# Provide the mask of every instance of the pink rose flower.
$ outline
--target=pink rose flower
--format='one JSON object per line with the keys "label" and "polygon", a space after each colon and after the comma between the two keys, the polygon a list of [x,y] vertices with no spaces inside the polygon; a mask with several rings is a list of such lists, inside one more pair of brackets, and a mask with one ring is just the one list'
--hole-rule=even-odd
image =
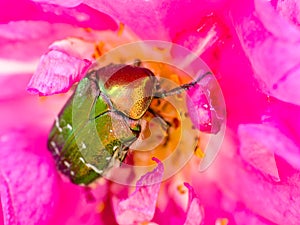
{"label": "pink rose flower", "polygon": [[[0,190],[2,210],[1,218],[4,224],[133,224],[297,224],[300,218],[300,181],[299,177],[300,161],[300,119],[299,72],[300,6],[296,0],[276,1],[249,0],[241,2],[221,0],[201,1],[192,0],[187,3],[180,1],[113,1],[109,2],[89,0],[59,1],[36,1],[22,0],[18,1],[4,1],[0,3],[1,16],[0,33],[0,151]],[[199,160],[195,156],[185,168],[169,180],[160,183],[163,170],[162,164],[158,161],[156,169],[146,174],[138,181],[136,189],[131,195],[128,188],[104,180],[99,184],[89,187],[76,186],[61,176],[55,167],[54,161],[46,147],[47,137],[54,119],[71,93],[52,95],[65,92],[76,82],[82,78],[94,59],[116,46],[140,39],[156,39],[174,42],[188,48],[202,58],[214,73],[221,86],[227,106],[227,124],[226,135],[218,157],[206,171],[199,173]],[[154,180],[155,184],[147,186],[142,183]],[[139,205],[143,200],[152,204]],[[39,97],[31,93],[40,95],[49,97]],[[195,98],[197,104],[203,102]]]}

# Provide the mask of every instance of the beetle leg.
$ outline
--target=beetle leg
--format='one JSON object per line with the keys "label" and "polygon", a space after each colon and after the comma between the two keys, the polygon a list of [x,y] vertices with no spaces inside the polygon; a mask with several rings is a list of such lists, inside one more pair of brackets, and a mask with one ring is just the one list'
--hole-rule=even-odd
{"label": "beetle leg", "polygon": [[152,109],[149,106],[148,112],[152,114],[153,116],[158,118],[160,121],[163,127],[166,131],[167,135],[166,134],[165,143],[164,141],[163,146],[166,146],[169,140],[170,136],[170,132],[169,128],[173,125],[172,124],[164,119],[160,114],[156,112]]}
{"label": "beetle leg", "polygon": [[182,85],[173,89],[166,91],[165,90],[156,92],[153,97],[156,98],[162,98],[174,95],[179,94],[189,89],[197,84],[203,79],[207,76],[213,74],[209,71],[205,73],[197,78],[196,81],[195,81],[185,84]]}
{"label": "beetle leg", "polygon": [[126,145],[121,145],[118,150],[118,154],[117,157],[121,163],[122,162],[125,160],[125,159],[128,152],[129,147],[124,146]]}
{"label": "beetle leg", "polygon": [[126,156],[128,152],[129,147],[126,146],[122,144],[121,146],[118,146],[114,152],[114,153],[108,166],[108,168],[110,168],[114,166],[119,166],[121,165],[121,161],[122,163],[126,157]]}

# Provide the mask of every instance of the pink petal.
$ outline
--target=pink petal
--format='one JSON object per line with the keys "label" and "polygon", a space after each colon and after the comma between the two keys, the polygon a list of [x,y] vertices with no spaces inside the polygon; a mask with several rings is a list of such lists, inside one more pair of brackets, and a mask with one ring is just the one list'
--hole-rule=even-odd
{"label": "pink petal", "polygon": [[242,45],[254,69],[256,76],[261,82],[262,91],[284,101],[300,105],[300,93],[298,90],[300,83],[299,75],[300,67],[300,46],[298,43],[300,39],[300,32],[294,25],[284,18],[279,15],[271,5],[270,2],[256,0],[253,5],[250,0],[248,4],[240,3],[236,4],[233,16],[236,30],[239,36]]}
{"label": "pink petal", "polygon": [[220,129],[223,122],[225,118],[220,114],[223,112],[218,112],[214,107],[214,102],[212,101],[212,97],[210,93],[213,91],[211,87],[213,82],[211,78],[206,78],[202,80],[200,85],[196,85],[188,90],[187,104],[191,119],[196,128],[202,131],[210,133],[217,133]]}
{"label": "pink petal", "polygon": [[[107,194],[107,187],[105,183],[87,192],[84,187],[72,184],[65,180],[61,180],[54,165],[54,161],[50,154],[46,149],[47,137],[49,130],[53,123],[53,119],[59,112],[65,103],[67,95],[59,95],[48,98],[38,98],[25,92],[25,85],[21,88],[12,89],[16,85],[12,80],[24,84],[24,80],[28,82],[31,76],[25,75],[17,75],[10,80],[7,78],[3,84],[15,91],[8,94],[7,97],[0,100],[0,122],[1,126],[0,145],[0,165],[2,177],[0,183],[0,192],[4,215],[17,221],[26,219],[20,216],[27,216],[25,209],[32,210],[37,213],[42,213],[46,218],[38,220],[27,218],[26,223],[18,223],[21,224],[70,224],[75,225],[86,224],[103,225],[105,221],[110,224],[114,224],[114,220],[112,208],[107,206],[110,199]],[[51,174],[44,174],[44,167],[49,167]],[[1,142],[7,140],[9,147],[6,152],[5,145]],[[50,199],[47,207],[42,204],[47,200],[46,196]],[[7,174],[12,172],[16,175],[13,178]],[[106,206],[100,212],[100,205]],[[10,211],[11,206],[10,201],[12,202],[13,207]],[[20,189],[27,189],[21,193]],[[15,212],[21,210],[22,214]],[[31,192],[35,192],[33,198]],[[44,196],[45,200],[39,200]],[[101,218],[107,216],[106,220]],[[44,190],[48,192],[45,195]],[[5,136],[9,137],[8,141]],[[41,166],[37,163],[41,162]],[[18,185],[14,184],[18,181]],[[49,185],[53,183],[52,187]]]}
{"label": "pink petal", "polygon": [[4,175],[0,174],[0,192],[1,196],[2,212],[4,213],[3,217],[4,217],[2,222],[4,222],[4,224],[9,224],[13,225],[17,224],[17,220],[13,204],[13,200],[11,194],[11,189],[7,180],[8,180]]}
{"label": "pink petal", "polygon": [[[167,1],[162,2],[150,1],[141,1],[137,2],[133,1],[122,1],[120,0],[112,2],[102,2],[91,0],[86,2],[84,3],[98,10],[108,14],[122,22],[126,25],[132,28],[140,37],[145,38],[153,38],[157,39],[159,38],[166,39],[168,35],[163,22],[162,20],[165,16],[166,12],[171,4]],[[153,12],[160,12],[158,14]]]}
{"label": "pink petal", "polygon": [[152,171],[146,174],[139,179],[136,185],[136,190],[126,199],[122,200],[114,199],[113,203],[115,212],[116,219],[119,224],[132,224],[140,222],[150,221],[153,217],[155,211],[158,194],[160,186],[162,179],[164,168],[162,163],[155,159],[154,159],[158,164],[156,168]]}
{"label": "pink petal", "polygon": [[203,209],[200,203],[200,201],[193,189],[188,183],[185,183],[185,185],[189,190],[189,199],[187,215],[184,225],[197,225],[202,224],[204,216]]}
{"label": "pink petal", "polygon": [[82,3],[84,1],[82,0],[68,0],[64,1],[50,0],[32,0],[35,2],[41,3],[56,4],[59,2],[61,6],[68,7],[74,7]]}
{"label": "pink petal", "polygon": [[[94,9],[93,9],[86,5],[79,5],[80,1],[74,0],[62,1],[62,5],[67,5],[71,7],[62,7],[51,4],[56,2],[46,1],[42,4],[37,3],[33,1],[27,0],[20,0],[16,1],[12,0],[13,1],[1,1],[0,5],[1,19],[0,18],[1,23],[8,23],[12,21],[36,21],[40,20],[54,24],[71,24],[69,25],[85,28],[91,28],[97,30],[113,29],[113,30],[117,29],[117,25],[115,21],[111,19],[111,17]],[[23,10],[17,10],[16,5],[19,9]],[[22,30],[26,30],[23,26]]]}
{"label": "pink petal", "polygon": [[[1,100],[3,101],[14,97],[19,96],[21,97],[24,93],[23,91],[30,79],[30,77],[25,75],[8,75],[10,76],[1,75],[0,84],[0,91],[1,89],[0,96],[0,102]],[[13,85],[8,85],[11,84]]]}
{"label": "pink petal", "polygon": [[[200,55],[204,61],[206,56],[202,54],[206,52],[211,55],[216,54],[223,49],[220,49],[221,45],[220,43],[229,42],[230,35],[229,30],[228,24],[226,24],[224,20],[224,16],[219,15],[226,11],[223,9],[218,12],[218,8],[215,7],[210,10],[214,11],[206,14],[201,14],[195,26],[189,26],[185,27],[183,32],[178,32],[172,39],[172,41],[181,45],[189,49],[198,55]],[[213,56],[208,62],[212,65]],[[216,51],[214,52],[210,51]]]}
{"label": "pink petal", "polygon": [[[94,32],[90,32],[81,28],[77,28],[71,25],[65,24],[51,24],[45,21],[17,21],[15,22],[11,22],[7,24],[0,24],[0,56],[4,62],[0,61],[1,65],[1,71],[5,71],[5,69],[14,70],[18,69],[17,73],[23,72],[27,73],[35,70],[38,63],[38,60],[42,54],[46,52],[49,45],[55,41],[65,38],[69,36],[73,36],[92,41],[99,40],[99,38]],[[14,65],[10,65],[15,61],[21,61],[21,64],[16,69]],[[30,70],[27,70],[29,66]]]}
{"label": "pink petal", "polygon": [[252,213],[248,210],[239,210],[234,213],[234,219],[237,225],[238,224],[244,224],[246,223],[248,225],[275,225],[275,224],[263,218]]}
{"label": "pink petal", "polygon": [[[197,0],[193,0],[188,2],[164,0],[160,1],[155,0],[151,1],[144,0],[138,2],[130,0],[125,1],[119,0],[112,2],[103,2],[95,0],[88,0],[83,2],[91,7],[108,14],[127,25],[143,39],[160,39],[165,40],[170,39],[170,36],[176,35],[186,29],[187,27],[194,26],[199,22],[192,18],[198,18],[201,13],[210,11],[212,7],[222,8],[226,1],[222,0],[208,1],[203,1],[200,5]],[[56,0],[56,4],[65,4],[60,0]],[[178,17],[180,14],[180,20]]]}
{"label": "pink petal", "polygon": [[279,14],[288,19],[294,24],[299,26],[300,24],[300,2],[296,0],[279,0],[278,2],[277,0],[277,5],[276,7]]}
{"label": "pink petal", "polygon": [[[234,144],[227,135],[227,142],[224,146],[225,151],[221,151],[215,162],[210,168],[210,179],[214,180],[220,189],[220,193],[234,201],[245,206],[251,212],[267,220],[276,224],[297,224],[300,219],[299,211],[300,209],[300,190],[299,171],[291,169],[288,164],[281,161],[277,161],[277,165],[281,180],[280,182],[275,182],[271,179],[267,179],[263,176],[255,169],[246,165],[235,153],[235,142]],[[275,142],[272,146],[273,148],[281,137],[274,138],[274,141],[267,136],[269,141]],[[285,172],[285,176],[280,175]]]}
{"label": "pink petal", "polygon": [[[99,30],[117,30],[117,23],[107,15],[99,12],[85,5],[83,5],[73,8],[64,8],[57,6],[45,4],[41,5],[28,0],[22,0],[18,1],[0,1],[1,22],[0,27],[0,56],[4,62],[0,61],[1,68],[6,67],[10,67],[5,69],[13,70],[15,66],[10,64],[14,63],[8,59],[21,60],[22,62],[18,69],[17,73],[24,71],[26,73],[34,71],[37,65],[39,57],[46,52],[49,45],[56,40],[64,39],[71,36],[95,41],[100,40],[92,29]],[[17,11],[16,4],[21,10]],[[31,70],[28,70],[29,65]]]}
{"label": "pink petal", "polygon": [[296,169],[300,169],[300,150],[296,144],[291,140],[287,137],[278,129],[269,125],[259,124],[248,124],[246,125],[240,125],[238,129],[238,133],[241,143],[241,151],[242,155],[252,165],[266,174],[272,175],[274,179],[279,180],[278,173],[274,157],[274,153],[287,161],[291,165]]}
{"label": "pink petal", "polygon": [[112,210],[108,203],[111,199],[109,198],[108,191],[108,187],[107,183],[99,184],[92,188],[75,185],[67,182],[60,183],[59,205],[56,206],[55,211],[53,218],[48,224],[68,224],[73,225],[90,224],[94,225],[115,224]]}
{"label": "pink petal", "polygon": [[57,192],[56,175],[56,170],[51,160],[50,156],[42,156],[27,150],[31,147],[21,131],[13,131],[9,133],[5,133],[0,136],[1,152],[0,151],[1,185],[1,200],[3,208],[4,224],[20,224],[24,225],[29,224],[45,224],[51,217],[54,210],[54,206],[57,201],[57,197],[55,193]]}
{"label": "pink petal", "polygon": [[276,181],[280,181],[280,180],[276,163],[274,156],[274,147],[278,148],[276,142],[275,146],[271,146],[272,141],[275,141],[269,139],[274,137],[267,133],[263,133],[264,128],[268,129],[267,126],[251,124],[244,125],[240,125],[238,129],[238,135],[241,143],[240,146],[240,151],[242,158],[248,162],[251,165],[263,173],[272,177]]}
{"label": "pink petal", "polygon": [[28,85],[27,89],[30,93],[44,95],[50,95],[58,93],[66,92],[75,82],[80,80],[85,74],[88,68],[91,64],[91,62],[87,60],[82,60],[76,57],[70,55],[62,51],[56,50],[51,50],[43,55],[40,61],[39,65],[30,82]]}

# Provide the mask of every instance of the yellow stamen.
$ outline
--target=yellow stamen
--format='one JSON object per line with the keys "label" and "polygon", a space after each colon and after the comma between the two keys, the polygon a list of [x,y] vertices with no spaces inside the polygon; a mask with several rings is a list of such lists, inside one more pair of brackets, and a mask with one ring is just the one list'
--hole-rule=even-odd
{"label": "yellow stamen", "polygon": [[47,97],[45,96],[41,96],[38,98],[40,102],[45,102],[47,99]]}
{"label": "yellow stamen", "polygon": [[100,213],[104,210],[105,206],[105,203],[104,202],[100,202],[97,207],[97,212]]}
{"label": "yellow stamen", "polygon": [[88,27],[83,29],[85,30],[85,31],[89,33],[93,32],[92,31],[92,29]]}
{"label": "yellow stamen", "polygon": [[117,35],[120,36],[122,35],[124,31],[125,25],[124,23],[120,22],[118,32],[117,30]]}
{"label": "yellow stamen", "polygon": [[194,152],[195,155],[201,159],[203,159],[205,156],[205,154],[199,146],[197,146]]}
{"label": "yellow stamen", "polygon": [[105,45],[103,41],[100,41],[99,43],[95,45],[95,50],[93,54],[92,55],[93,58],[96,59],[100,58],[103,54],[103,50],[104,46]]}
{"label": "yellow stamen", "polygon": [[229,221],[227,218],[218,218],[216,221],[215,225],[227,225]]}
{"label": "yellow stamen", "polygon": [[178,185],[177,187],[177,191],[178,190],[180,194],[185,194],[186,192],[186,187],[185,186],[181,184],[182,185]]}

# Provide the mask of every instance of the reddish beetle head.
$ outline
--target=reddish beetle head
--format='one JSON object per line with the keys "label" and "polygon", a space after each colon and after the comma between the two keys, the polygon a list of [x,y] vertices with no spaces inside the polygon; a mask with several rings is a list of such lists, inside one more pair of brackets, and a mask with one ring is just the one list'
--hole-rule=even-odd
{"label": "reddish beetle head", "polygon": [[106,72],[101,70],[97,71],[99,78],[104,82],[104,87],[100,87],[101,91],[102,91],[108,96],[112,103],[115,109],[123,113],[127,116],[132,119],[140,119],[148,109],[153,97],[155,90],[156,83],[156,79],[154,75],[150,70],[145,68],[128,65],[120,65],[112,65],[105,67]]}

